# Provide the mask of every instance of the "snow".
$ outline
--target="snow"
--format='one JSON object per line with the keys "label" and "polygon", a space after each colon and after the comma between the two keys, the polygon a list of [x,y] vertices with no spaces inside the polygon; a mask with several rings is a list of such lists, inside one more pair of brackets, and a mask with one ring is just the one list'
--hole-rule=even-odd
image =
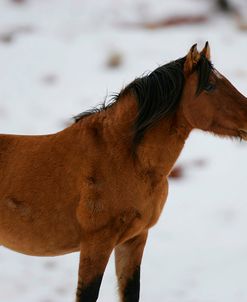
{"label": "snow", "polygon": [[[72,116],[103,101],[106,95],[118,91],[128,82],[163,63],[181,57],[196,41],[201,48],[206,40],[210,41],[213,62],[216,68],[229,79],[243,94],[247,95],[247,43],[246,32],[240,31],[234,21],[215,12],[206,24],[171,27],[152,30],[125,27],[124,23],[155,19],[180,14],[206,14],[214,10],[212,1],[180,0],[167,1],[113,0],[98,1],[94,0],[75,1],[63,0],[30,0],[22,4],[15,4],[10,1],[0,0],[0,36],[6,33],[16,32],[9,43],[0,41],[0,128],[2,133],[15,133],[38,134],[55,132],[65,127]],[[142,269],[142,286],[141,301],[192,302],[247,302],[247,296],[247,242],[246,238],[247,220],[246,183],[247,175],[246,143],[220,139],[195,130],[191,135],[178,162],[185,166],[185,178],[170,181],[169,197],[163,213],[158,223],[151,231],[145,251]],[[0,302],[60,302],[73,300],[76,287],[78,254],[74,254],[53,258],[30,257],[12,252],[0,247]],[[116,302],[117,296],[113,259],[111,259],[103,280],[99,301]],[[124,63],[115,69],[107,68],[106,62],[112,52],[121,53]],[[204,166],[191,165],[194,160],[205,160]],[[233,0],[241,4],[246,11],[246,1]]]}

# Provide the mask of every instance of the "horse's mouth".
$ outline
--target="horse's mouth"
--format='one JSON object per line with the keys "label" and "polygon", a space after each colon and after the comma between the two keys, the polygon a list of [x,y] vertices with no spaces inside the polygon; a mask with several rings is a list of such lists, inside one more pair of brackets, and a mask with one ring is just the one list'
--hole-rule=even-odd
{"label": "horse's mouth", "polygon": [[247,129],[239,129],[239,135],[241,138],[242,139],[247,141]]}

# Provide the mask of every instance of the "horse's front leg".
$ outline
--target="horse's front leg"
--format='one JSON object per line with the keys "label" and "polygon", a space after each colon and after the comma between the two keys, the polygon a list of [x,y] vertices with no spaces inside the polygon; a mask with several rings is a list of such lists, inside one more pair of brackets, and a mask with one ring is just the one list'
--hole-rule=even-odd
{"label": "horse's front leg", "polygon": [[118,279],[119,292],[120,296],[121,302],[139,302],[140,282],[140,269],[143,252],[145,245],[147,237],[147,232],[143,232],[143,233],[128,241],[120,245],[115,248],[115,253],[116,271]]}
{"label": "horse's front leg", "polygon": [[92,236],[87,240],[85,240],[81,243],[80,260],[78,282],[76,297],[76,302],[93,302],[97,301],[100,287],[105,268],[109,259],[111,253],[114,247],[114,243],[112,238],[106,239],[98,233],[96,237]]}

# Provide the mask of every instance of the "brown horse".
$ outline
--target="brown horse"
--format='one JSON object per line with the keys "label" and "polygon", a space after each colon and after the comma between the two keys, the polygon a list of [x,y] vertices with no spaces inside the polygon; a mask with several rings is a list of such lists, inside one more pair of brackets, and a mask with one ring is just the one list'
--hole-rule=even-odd
{"label": "brown horse", "polygon": [[42,256],[53,256],[80,251],[80,259],[77,298],[77,302],[93,302],[97,300],[102,277],[110,255],[115,249],[116,271],[118,279],[120,298],[122,302],[139,302],[140,270],[142,256],[149,229],[157,222],[167,197],[168,191],[167,178],[184,145],[185,141],[192,129],[197,128],[223,136],[247,138],[247,100],[211,64],[209,46],[207,42],[202,52],[198,52],[195,44],[186,56],[156,69],[147,76],[137,79],[131,83],[108,105],[96,110],[80,114],[73,125],[56,134],[39,136],[0,135],[0,244],[21,253]]}

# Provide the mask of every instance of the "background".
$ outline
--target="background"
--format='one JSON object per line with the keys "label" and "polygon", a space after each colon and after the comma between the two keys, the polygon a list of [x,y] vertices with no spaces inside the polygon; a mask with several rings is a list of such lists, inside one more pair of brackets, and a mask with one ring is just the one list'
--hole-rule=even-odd
{"label": "background", "polygon": [[[136,77],[174,59],[184,56],[192,45],[197,42],[200,48],[209,39],[212,53],[212,61],[217,69],[227,77],[243,94],[247,95],[247,5],[245,0],[226,1],[188,0],[99,0],[0,0],[0,133],[34,134],[53,133],[69,125],[72,116],[102,102],[106,95],[116,92]],[[247,174],[247,143],[221,139],[195,130],[188,140],[170,180],[170,192],[166,206],[158,224],[151,231],[143,259],[141,301],[190,302],[247,302],[247,241],[246,237],[247,223],[247,200],[246,196]],[[78,261],[78,254],[52,258],[27,257],[0,247],[0,302],[54,302],[73,301],[76,288]],[[102,284],[99,301],[117,302],[117,288],[114,273],[113,259],[111,259]]]}

